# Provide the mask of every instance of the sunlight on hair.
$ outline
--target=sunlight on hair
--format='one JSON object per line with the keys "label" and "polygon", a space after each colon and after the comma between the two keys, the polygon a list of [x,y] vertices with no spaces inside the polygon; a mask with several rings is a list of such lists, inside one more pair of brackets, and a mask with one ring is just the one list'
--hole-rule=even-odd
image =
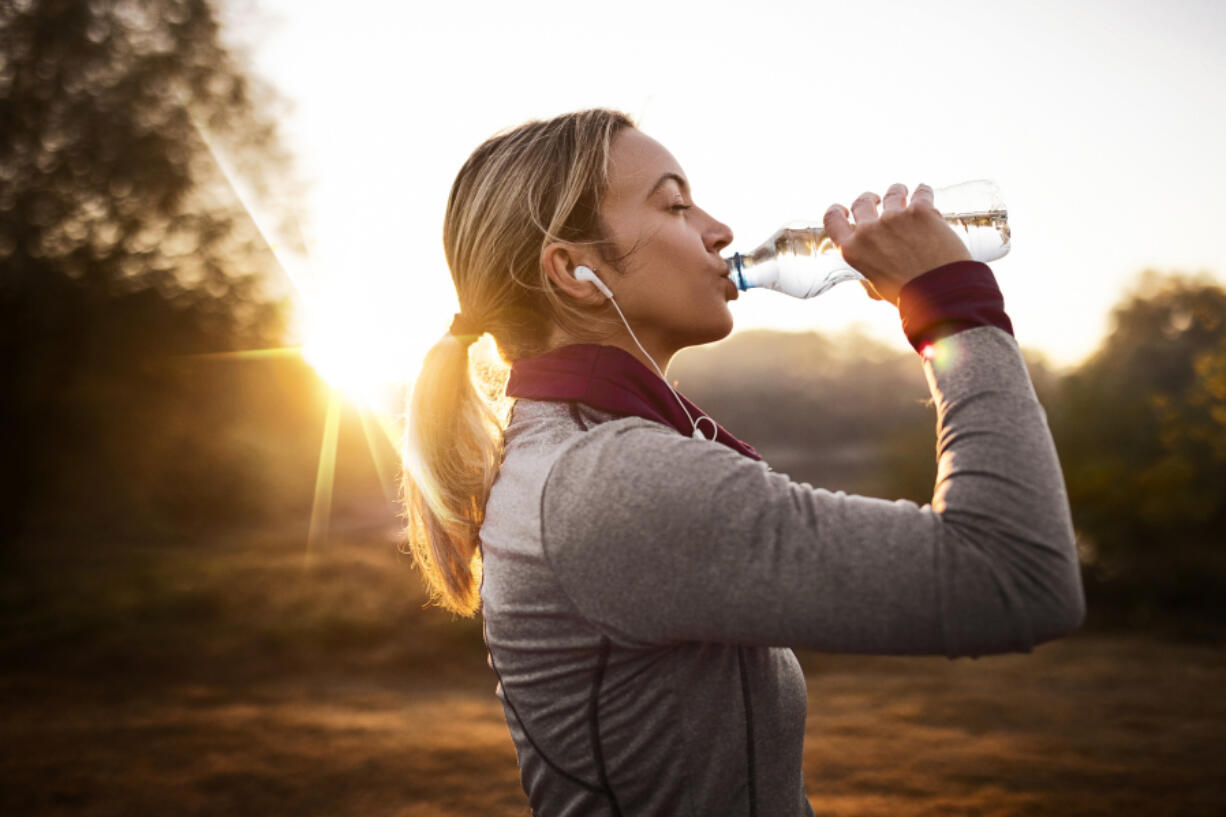
{"label": "sunlight on hair", "polygon": [[485,334],[469,348],[469,357],[473,384],[483,396],[493,411],[504,423],[507,419],[513,400],[506,396],[505,389],[510,369],[500,356],[497,345],[491,336]]}

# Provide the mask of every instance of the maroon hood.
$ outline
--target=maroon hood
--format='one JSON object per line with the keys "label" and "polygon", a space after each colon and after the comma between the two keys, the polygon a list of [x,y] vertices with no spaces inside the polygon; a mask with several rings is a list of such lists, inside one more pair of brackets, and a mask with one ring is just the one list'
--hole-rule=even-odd
{"label": "maroon hood", "polygon": [[[637,416],[670,426],[686,436],[692,436],[693,426],[666,383],[631,354],[617,347],[591,344],[577,344],[559,348],[538,357],[521,359],[513,363],[506,389],[507,396],[550,401],[578,401],[597,409],[623,416]],[[716,441],[756,461],[761,459],[753,447],[741,441],[717,424]],[[694,419],[706,413],[683,396],[678,395]],[[709,425],[702,423],[703,431],[709,431]]]}

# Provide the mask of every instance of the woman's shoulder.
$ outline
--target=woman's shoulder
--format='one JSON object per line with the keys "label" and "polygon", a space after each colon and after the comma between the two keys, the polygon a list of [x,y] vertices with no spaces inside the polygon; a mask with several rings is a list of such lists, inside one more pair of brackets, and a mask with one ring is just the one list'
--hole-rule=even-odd
{"label": "woman's shoulder", "polygon": [[515,494],[529,493],[538,502],[551,474],[562,460],[572,464],[593,455],[606,456],[611,449],[618,449],[630,462],[639,459],[641,451],[653,449],[652,440],[657,441],[656,448],[662,438],[679,436],[675,431],[656,422],[635,416],[623,417],[602,412],[577,402],[549,401],[520,399],[515,404],[504,437],[502,461],[494,487],[495,495],[510,491]]}
{"label": "woman's shoulder", "polygon": [[638,416],[613,416],[577,403],[520,400],[509,425],[499,482],[513,482],[516,493],[530,492],[541,508],[556,524],[578,515],[590,520],[606,515],[596,510],[611,502],[621,509],[633,508],[648,515],[661,506],[668,506],[712,479],[728,479],[733,473],[748,472],[750,477],[769,470],[763,462],[752,460],[719,443],[691,438],[662,423]]}
{"label": "woman's shoulder", "polygon": [[765,481],[785,478],[772,474],[764,462],[751,459],[720,443],[684,436],[668,425],[636,417],[629,417],[602,424],[574,437],[557,452],[541,485],[540,505],[545,531],[558,532],[562,540],[590,541],[602,531],[648,529],[667,522],[690,528],[689,516],[700,517],[692,521],[703,525],[710,521],[709,502],[718,500],[711,489],[757,492]]}
{"label": "woman's shoulder", "polygon": [[638,429],[647,434],[677,434],[674,430],[655,421],[635,416],[622,416],[591,407],[579,401],[553,401],[524,399],[516,400],[504,436],[504,445],[508,453],[521,449],[552,448],[554,454],[560,455],[569,447],[588,441],[604,439],[608,435],[619,436],[632,429]]}

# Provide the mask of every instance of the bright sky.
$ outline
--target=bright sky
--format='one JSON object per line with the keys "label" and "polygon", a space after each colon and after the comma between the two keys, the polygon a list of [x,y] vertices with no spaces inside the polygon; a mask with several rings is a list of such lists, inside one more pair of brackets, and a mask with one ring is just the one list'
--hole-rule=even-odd
{"label": "bright sky", "polygon": [[[1214,0],[1077,2],[860,2],[645,2],[391,3],[384,0],[256,0],[261,21],[238,32],[260,71],[297,105],[282,130],[313,190],[301,206],[313,237],[315,265],[328,273],[305,307],[328,319],[390,373],[411,373],[429,345],[446,330],[457,304],[441,248],[441,218],[450,184],[467,155],[490,134],[527,120],[596,105],[624,109],[679,159],[702,206],[734,229],[736,250],[751,250],[784,222],[819,218],[829,204],[896,181],[936,185],[990,177],[1003,189],[1013,231],[1013,252],[994,264],[1019,340],[1060,364],[1072,364],[1093,350],[1107,329],[1108,311],[1140,269],[1207,271],[1226,281],[1226,247],[1220,224],[1226,212],[1226,4]],[[848,283],[810,302],[771,293],[746,293],[733,307],[738,329],[766,327],[833,331],[853,324],[904,348],[895,312]]]}

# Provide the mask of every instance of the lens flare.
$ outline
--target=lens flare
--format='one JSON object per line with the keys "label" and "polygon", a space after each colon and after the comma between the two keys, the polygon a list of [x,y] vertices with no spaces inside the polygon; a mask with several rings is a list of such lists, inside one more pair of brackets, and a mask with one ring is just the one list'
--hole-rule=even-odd
{"label": "lens flare", "polygon": [[304,564],[308,563],[314,551],[327,540],[331,510],[331,505],[336,461],[340,411],[340,395],[334,388],[330,393],[325,419],[307,540],[307,547],[304,557]]}
{"label": "lens flare", "polygon": [[[219,173],[265,243],[292,288],[302,345],[204,355],[237,360],[255,360],[273,357],[300,356],[331,386],[325,415],[303,566],[328,538],[337,459],[342,400],[356,404],[368,449],[387,499],[395,501],[400,465],[387,451],[399,452],[402,435],[396,420],[405,395],[432,340],[403,313],[411,298],[407,276],[321,275],[301,230],[292,242],[279,242],[273,225],[285,223],[261,205],[261,198],[243,179],[201,122],[191,117],[197,133],[211,155]],[[338,270],[373,269],[352,259],[331,267]],[[373,266],[375,270],[393,269],[393,259]]]}

